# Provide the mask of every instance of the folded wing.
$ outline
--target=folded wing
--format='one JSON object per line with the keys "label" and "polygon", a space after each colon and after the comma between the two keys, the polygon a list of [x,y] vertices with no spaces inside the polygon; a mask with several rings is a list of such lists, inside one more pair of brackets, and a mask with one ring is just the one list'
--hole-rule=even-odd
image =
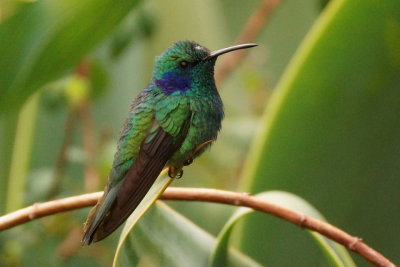
{"label": "folded wing", "polygon": [[85,245],[102,240],[113,232],[124,222],[140,203],[168,161],[181,145],[187,133],[188,127],[190,123],[190,117],[189,115],[187,121],[182,124],[182,128],[178,138],[171,135],[163,130],[161,126],[155,124],[142,142],[138,155],[135,160],[118,185],[106,189],[103,197],[90,213],[85,228],[85,233],[81,243]]}

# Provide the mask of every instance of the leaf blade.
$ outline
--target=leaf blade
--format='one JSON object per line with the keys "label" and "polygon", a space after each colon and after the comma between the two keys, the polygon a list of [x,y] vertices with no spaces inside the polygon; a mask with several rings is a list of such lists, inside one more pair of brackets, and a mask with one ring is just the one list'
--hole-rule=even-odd
{"label": "leaf blade", "polygon": [[[374,1],[365,1],[362,9],[353,1],[337,0],[330,3],[297,52],[281,80],[262,119],[262,132],[254,142],[244,176],[246,191],[257,192],[271,188],[293,192],[318,205],[327,217],[335,219],[334,223],[375,243],[378,250],[386,251],[388,258],[399,259],[399,254],[393,249],[399,236],[393,235],[383,236],[379,229],[383,221],[376,218],[387,218],[387,233],[397,233],[394,225],[400,224],[400,216],[391,216],[397,213],[393,200],[397,199],[400,182],[395,176],[399,173],[399,151],[400,143],[397,137],[400,127],[399,119],[394,115],[400,112],[398,101],[400,95],[396,84],[400,83],[398,73],[400,68],[397,45],[400,41],[400,7],[398,1],[387,1],[383,6]],[[263,219],[246,220],[240,243],[245,252],[255,250],[259,244],[254,244],[245,236],[251,236],[252,230],[266,224]],[[264,263],[272,259],[266,254],[256,258]],[[374,20],[363,23],[373,12],[377,15]],[[313,257],[315,261],[319,260],[318,256]],[[302,256],[300,251],[296,257]],[[373,213],[369,207],[374,207]],[[366,217],[369,223],[365,225]]]}
{"label": "leaf blade", "polygon": [[155,182],[141,202],[131,215],[130,215],[125,224],[120,236],[113,263],[113,267],[118,265],[118,258],[121,251],[123,245],[130,232],[136,224],[144,215],[150,208],[169,185],[173,180],[167,174],[168,170],[166,169],[162,171],[162,172],[156,180]]}
{"label": "leaf blade", "polygon": [[[2,72],[0,76],[0,92],[3,96],[0,100],[0,112],[8,111],[22,104],[28,96],[48,82],[59,78],[76,65],[82,56],[88,52],[112,30],[139,1],[118,1],[104,0],[96,1],[92,0],[86,1],[51,1],[45,0],[32,3],[26,3],[19,7],[15,13],[0,24],[0,39],[5,41],[0,43],[0,68]],[[109,10],[113,11],[111,16]]]}
{"label": "leaf blade", "polygon": [[[226,266],[227,254],[226,252],[228,247],[229,238],[236,223],[246,216],[256,211],[249,208],[242,207],[237,209],[224,226],[217,238],[217,242],[210,259],[210,266]],[[299,212],[304,214],[321,220],[326,221],[324,217],[311,205],[304,200],[297,196],[287,192],[277,191],[271,191],[258,194],[254,196],[265,201],[273,203]],[[340,245],[317,233],[312,231],[308,231],[320,245],[322,250],[326,253],[327,259],[336,266],[349,266],[354,267],[355,265],[347,251]]]}
{"label": "leaf blade", "polygon": [[[134,266],[142,264],[146,266],[188,266],[199,267],[207,265],[207,260],[215,243],[215,238],[169,207],[161,202],[157,202],[149,212],[141,219],[137,225],[125,240],[124,246],[120,251],[118,257],[122,259],[115,266]],[[251,266],[258,267],[260,265],[243,254],[235,250],[228,251],[232,257],[228,263],[228,266]]]}

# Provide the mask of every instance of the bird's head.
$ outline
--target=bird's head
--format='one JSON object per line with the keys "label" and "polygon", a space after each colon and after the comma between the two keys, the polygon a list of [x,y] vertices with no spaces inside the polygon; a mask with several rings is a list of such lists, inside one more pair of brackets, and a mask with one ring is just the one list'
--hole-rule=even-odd
{"label": "bird's head", "polygon": [[206,86],[210,83],[214,86],[214,67],[217,57],[225,53],[239,49],[249,48],[257,45],[255,44],[246,44],[234,46],[212,52],[204,46],[192,41],[178,41],[165,51],[157,58],[153,73],[153,79],[157,87],[159,87],[165,94],[180,93],[184,93],[196,86]]}

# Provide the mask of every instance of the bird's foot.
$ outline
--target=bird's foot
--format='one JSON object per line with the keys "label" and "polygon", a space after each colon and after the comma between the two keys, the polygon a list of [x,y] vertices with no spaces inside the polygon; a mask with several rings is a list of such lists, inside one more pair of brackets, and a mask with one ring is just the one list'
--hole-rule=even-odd
{"label": "bird's foot", "polygon": [[178,179],[182,178],[183,174],[183,169],[181,169],[177,174],[175,177],[177,179]]}
{"label": "bird's foot", "polygon": [[170,178],[174,178],[178,179],[182,178],[183,174],[183,169],[180,168],[180,169],[173,167],[169,167],[168,171],[168,175]]}

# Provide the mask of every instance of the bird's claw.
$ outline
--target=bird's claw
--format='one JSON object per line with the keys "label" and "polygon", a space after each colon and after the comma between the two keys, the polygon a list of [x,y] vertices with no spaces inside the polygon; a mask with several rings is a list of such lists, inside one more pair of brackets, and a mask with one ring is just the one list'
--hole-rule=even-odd
{"label": "bird's claw", "polygon": [[175,178],[178,179],[182,178],[183,174],[183,169],[182,169],[176,174]]}
{"label": "bird's claw", "polygon": [[176,169],[172,167],[171,166],[168,170],[168,175],[170,178],[174,178],[178,179],[182,178],[183,174],[183,169],[181,169],[177,172],[176,173]]}
{"label": "bird's claw", "polygon": [[[195,156],[198,151],[208,144],[214,141],[215,140],[209,140],[205,142],[204,142],[196,147],[192,152],[190,156],[182,163],[183,166],[187,166],[191,164],[192,164],[194,156]],[[171,166],[168,170],[168,175],[170,178],[174,178],[179,179],[183,176],[183,172],[182,168],[179,168]]]}

